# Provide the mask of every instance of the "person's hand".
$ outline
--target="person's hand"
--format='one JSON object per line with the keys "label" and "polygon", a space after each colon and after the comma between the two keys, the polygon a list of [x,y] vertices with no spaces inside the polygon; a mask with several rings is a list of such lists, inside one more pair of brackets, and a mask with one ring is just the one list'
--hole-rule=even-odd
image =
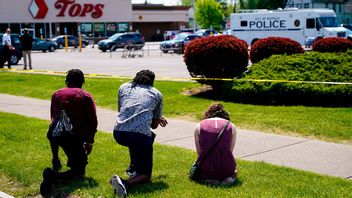
{"label": "person's hand", "polygon": [[84,148],[85,150],[87,155],[89,155],[91,152],[93,147],[93,143],[84,143]]}
{"label": "person's hand", "polygon": [[168,123],[166,119],[162,117],[159,119],[159,124],[161,127],[165,127]]}

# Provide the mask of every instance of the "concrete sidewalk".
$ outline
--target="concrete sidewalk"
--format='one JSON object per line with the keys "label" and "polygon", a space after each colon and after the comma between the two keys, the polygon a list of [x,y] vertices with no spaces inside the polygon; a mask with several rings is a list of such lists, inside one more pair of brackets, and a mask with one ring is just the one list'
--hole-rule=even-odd
{"label": "concrete sidewalk", "polygon": [[[352,179],[352,145],[348,145],[329,143],[302,138],[264,133],[253,131],[239,129],[234,153],[237,158],[253,161],[262,161],[277,165],[295,168],[343,178]],[[31,98],[0,94],[0,111],[24,115],[30,117],[34,117],[42,119],[49,119],[50,101],[35,99]],[[156,140],[158,143],[177,146],[195,150],[193,134],[195,123],[172,119],[168,119],[169,125],[164,128],[159,127],[156,131],[157,136]],[[113,126],[117,112],[99,108],[97,110],[99,124],[98,125],[98,130],[110,133],[112,133]]]}

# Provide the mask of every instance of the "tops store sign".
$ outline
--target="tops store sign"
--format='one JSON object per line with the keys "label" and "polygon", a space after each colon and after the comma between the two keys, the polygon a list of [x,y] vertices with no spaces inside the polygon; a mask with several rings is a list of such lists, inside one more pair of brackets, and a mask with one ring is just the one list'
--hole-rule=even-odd
{"label": "tops store sign", "polygon": [[[131,0],[1,0],[6,2],[7,7],[1,6],[0,9],[0,22],[11,23],[43,22],[116,22],[126,22],[131,21],[132,15],[132,9]],[[14,13],[25,13],[22,15],[14,16]]]}
{"label": "tops store sign", "polygon": [[59,17],[64,17],[65,15],[66,10],[68,10],[68,15],[72,17],[84,17],[88,14],[90,14],[92,18],[100,18],[103,14],[103,12],[104,4],[88,4],[88,3],[81,5],[77,3],[75,3],[75,0],[58,0],[55,4],[55,8],[56,8],[60,10],[58,14],[56,15]]}
{"label": "tops store sign", "polygon": [[[58,14],[55,16],[60,17],[65,17],[67,13],[70,17],[84,17],[88,14],[90,14],[92,18],[100,18],[103,14],[103,12],[104,4],[97,3],[96,5],[88,3],[80,4],[75,2],[77,1],[73,0],[57,0],[55,4],[55,8],[58,9]],[[48,9],[47,5],[44,0],[32,0],[32,1],[30,5],[29,10],[34,19],[44,19],[48,11]]]}

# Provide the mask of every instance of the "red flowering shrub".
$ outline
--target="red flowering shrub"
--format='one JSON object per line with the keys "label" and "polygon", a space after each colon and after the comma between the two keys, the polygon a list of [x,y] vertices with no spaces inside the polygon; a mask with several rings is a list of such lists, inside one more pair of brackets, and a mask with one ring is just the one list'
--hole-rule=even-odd
{"label": "red flowering shrub", "polygon": [[349,40],[345,38],[335,37],[327,37],[329,38],[324,38],[317,41],[313,43],[312,49],[313,51],[322,52],[344,52],[348,50],[348,49],[352,49],[352,41]]}
{"label": "red flowering shrub", "polygon": [[293,40],[288,38],[274,37],[269,37],[267,38],[261,39],[257,41],[251,46],[250,57],[251,61],[254,63],[258,62],[275,54],[286,54],[288,55],[300,53],[304,53],[304,51],[301,45],[297,42]]}
{"label": "red flowering shrub", "polygon": [[[248,60],[248,48],[246,42],[229,35],[222,35],[220,36],[213,36],[197,39],[188,44],[185,50],[184,58],[187,68],[189,72],[192,77],[211,78],[233,78],[240,75],[247,70]],[[209,80],[211,81],[199,81],[200,83],[213,85],[214,90],[219,86],[215,87],[216,82]]]}

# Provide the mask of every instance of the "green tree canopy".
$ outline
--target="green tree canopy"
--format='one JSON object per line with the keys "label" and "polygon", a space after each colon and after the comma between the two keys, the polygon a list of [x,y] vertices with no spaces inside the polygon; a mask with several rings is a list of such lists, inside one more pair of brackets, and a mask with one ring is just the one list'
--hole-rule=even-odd
{"label": "green tree canopy", "polygon": [[186,6],[192,6],[192,0],[181,0],[181,5]]}
{"label": "green tree canopy", "polygon": [[240,8],[243,9],[267,9],[272,10],[280,8],[284,8],[286,6],[287,0],[240,0]]}
{"label": "green tree canopy", "polygon": [[195,15],[197,23],[201,28],[208,28],[212,27],[214,29],[218,30],[222,29],[221,23],[222,25],[224,18],[224,17],[221,4],[217,2],[214,0],[197,0],[195,6]]}

